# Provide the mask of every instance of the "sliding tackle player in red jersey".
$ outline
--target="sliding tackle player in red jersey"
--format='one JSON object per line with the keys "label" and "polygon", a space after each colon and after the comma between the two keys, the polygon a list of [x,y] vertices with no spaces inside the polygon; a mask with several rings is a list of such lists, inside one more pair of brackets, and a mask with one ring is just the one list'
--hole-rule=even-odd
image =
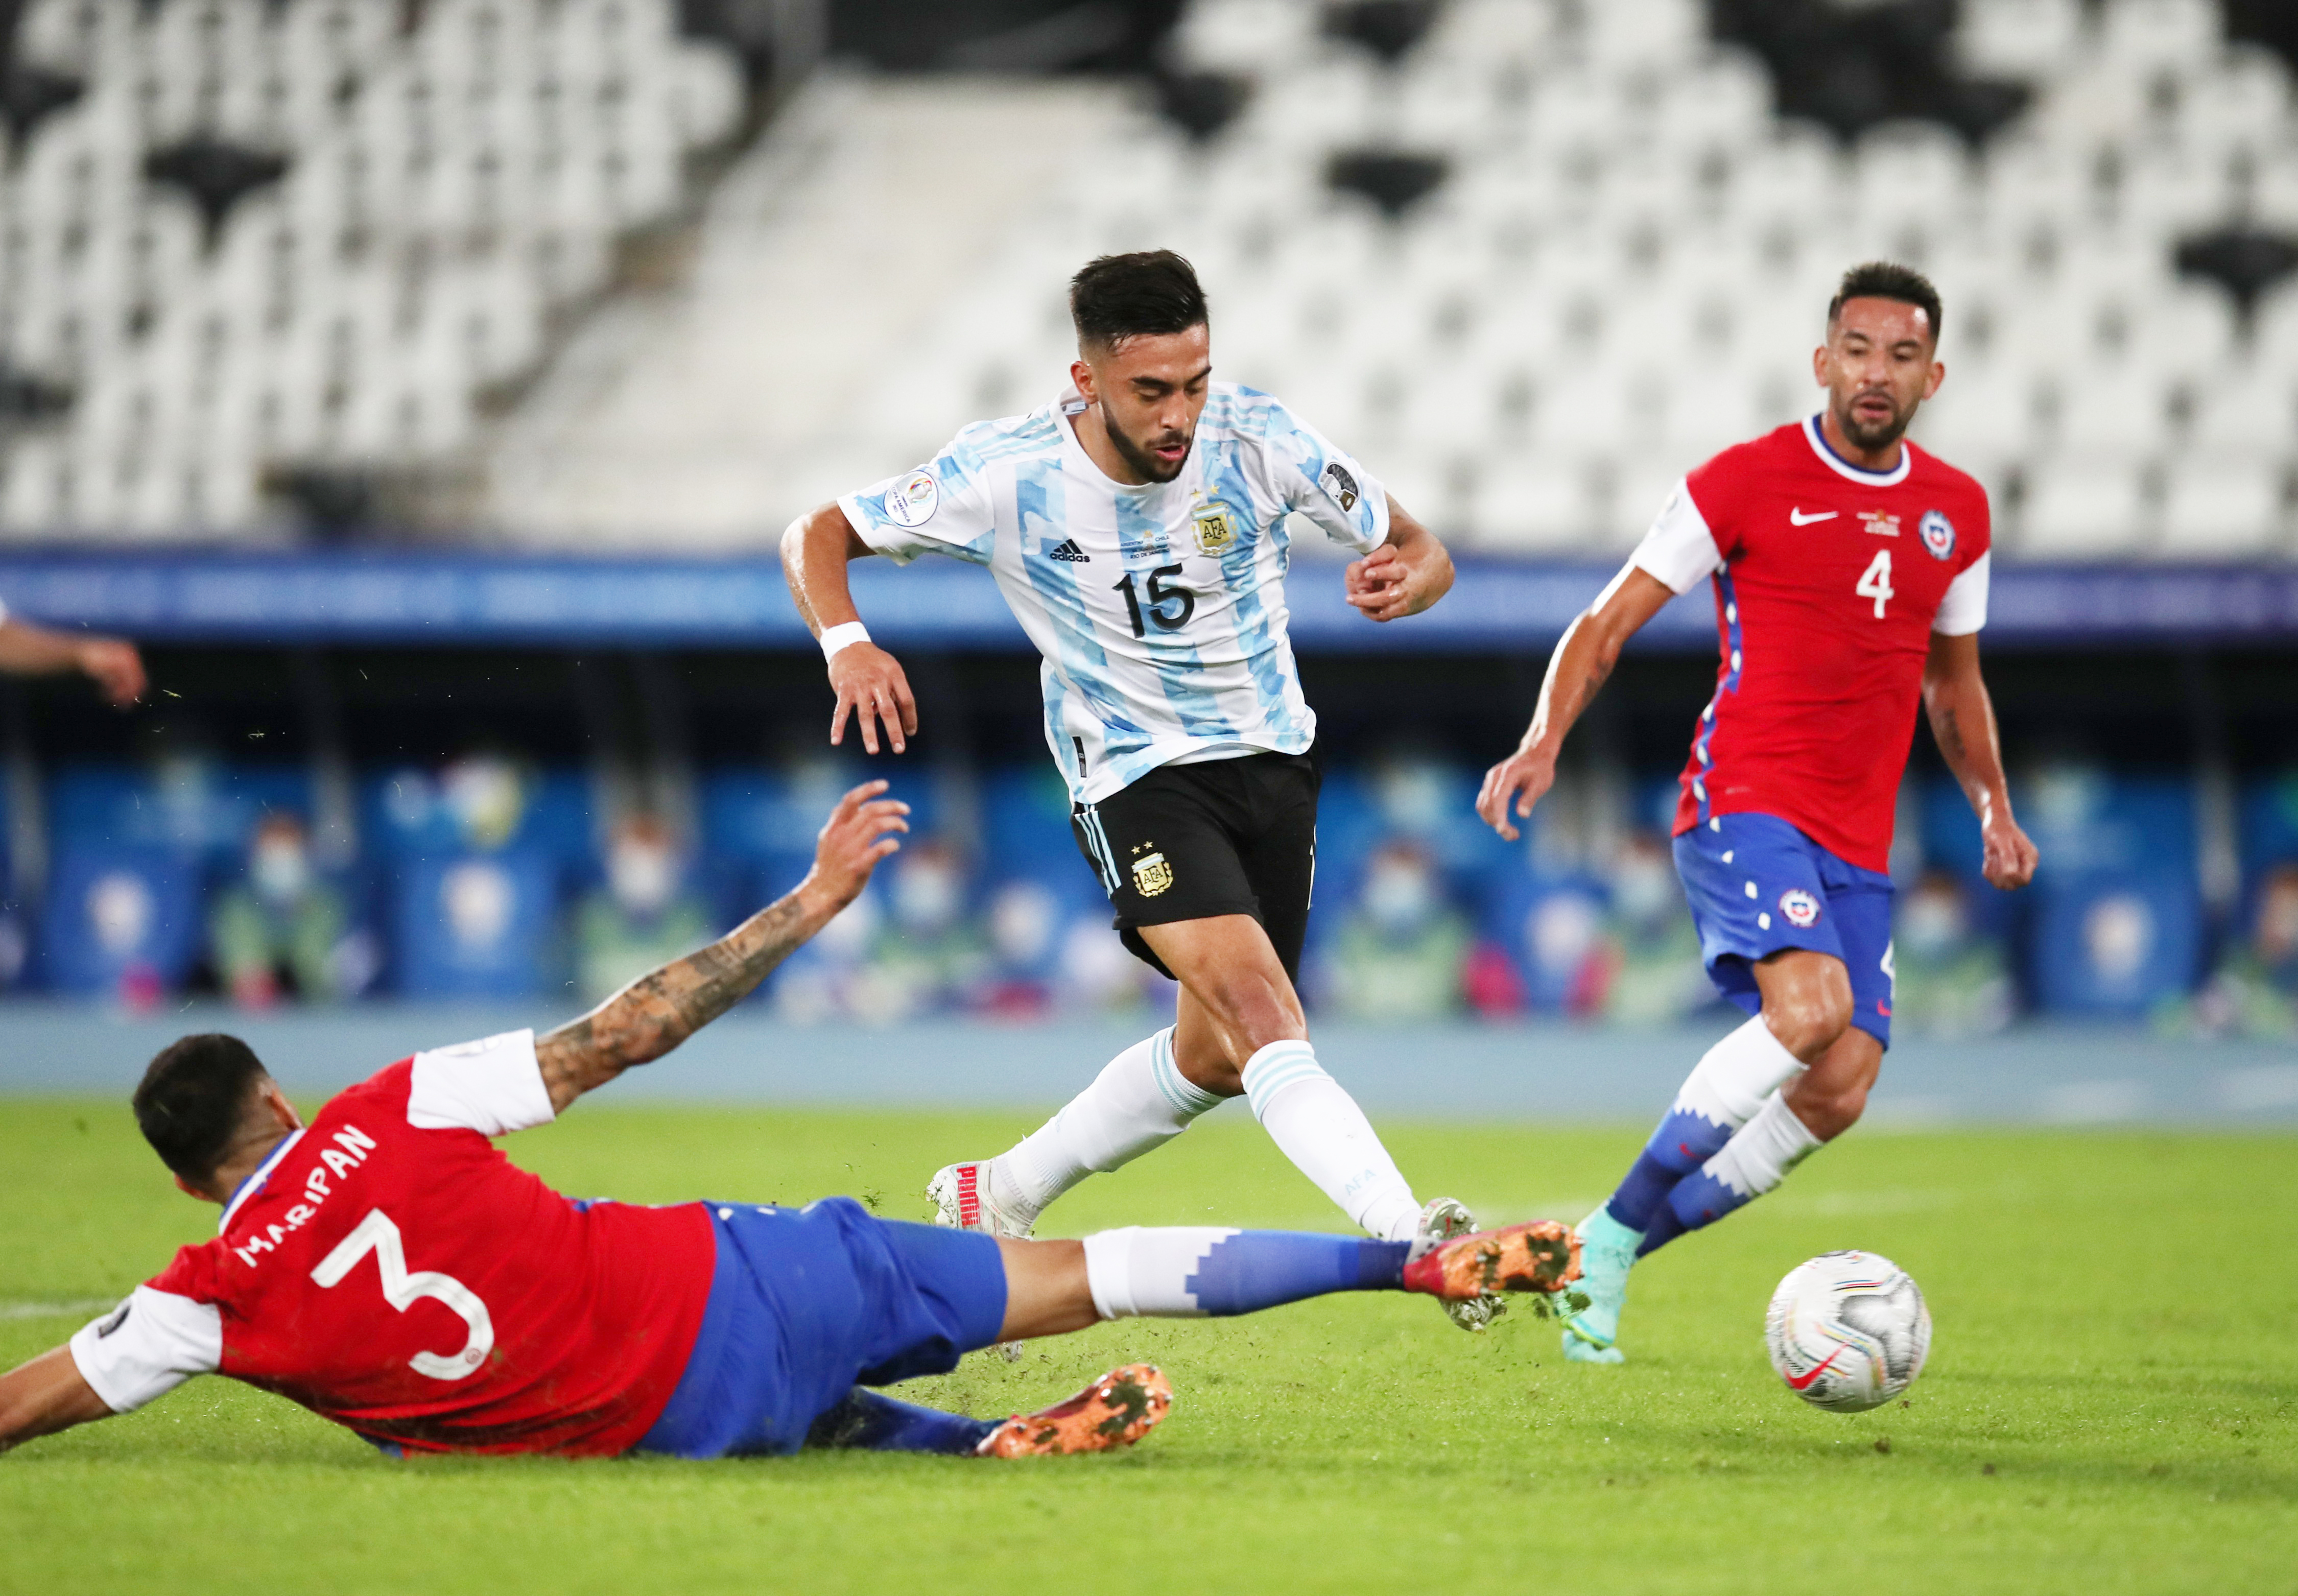
{"label": "sliding tackle player in red jersey", "polygon": [[1102,1450],[1134,1441],[1167,1411],[1170,1386],[1146,1363],[1116,1369],[1070,1401],[1028,1417],[975,1418],[894,1401],[872,1388],[953,1368],[961,1353],[998,1342],[1079,1330],[1107,1318],[1236,1314],[1339,1291],[1411,1290],[1456,1302],[1500,1290],[1555,1291],[1573,1278],[1574,1241],[1550,1220],[1431,1244],[1220,1228],[1125,1228],[1075,1241],[1026,1241],[876,1219],[846,1197],[795,1208],[734,1202],[652,1206],[564,1198],[503,1157],[491,1138],[554,1120],[581,1096],[665,1053],[737,1002],[857,896],[907,824],[880,781],[847,793],[820,835],[814,867],[796,889],[708,947],[641,979],[591,1013],[539,1037],[528,1030],[413,1054],[335,1096],[307,1125],[244,1044],[226,1035],[186,1036],[158,1054],[134,1097],[139,1127],[186,1194],[222,1207],[218,1236],[194,1246],[62,1345],[0,1377],[0,1448],[145,1405],[195,1375],[219,1373],[283,1394],[387,1450],[711,1456],[789,1452],[806,1444],[990,1456]]}

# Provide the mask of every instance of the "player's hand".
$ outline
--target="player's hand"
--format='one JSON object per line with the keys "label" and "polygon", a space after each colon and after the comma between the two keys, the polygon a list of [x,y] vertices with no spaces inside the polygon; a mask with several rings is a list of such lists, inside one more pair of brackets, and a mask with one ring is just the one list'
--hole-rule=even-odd
{"label": "player's hand", "polygon": [[832,914],[851,903],[863,890],[879,862],[899,850],[899,834],[908,831],[908,804],[881,798],[889,784],[882,780],[867,782],[845,793],[818,835],[814,864],[808,883],[821,892]]}
{"label": "player's hand", "polygon": [[1403,558],[1396,547],[1385,543],[1345,568],[1344,589],[1347,601],[1368,618],[1382,623],[1420,612],[1441,597],[1430,570]]}
{"label": "player's hand", "polygon": [[1989,884],[2000,889],[2016,889],[2030,883],[2038,863],[2038,849],[2024,831],[2006,812],[1997,809],[1982,823],[1982,875]]}
{"label": "player's hand", "polygon": [[91,678],[111,703],[124,709],[140,699],[147,685],[146,674],[136,647],[130,642],[111,638],[89,638],[78,643],[73,657],[78,668]]}
{"label": "player's hand", "polygon": [[1555,778],[1554,757],[1544,753],[1521,750],[1491,768],[1484,778],[1476,803],[1476,814],[1505,839],[1518,840],[1519,832],[1513,821],[1529,817],[1537,801],[1552,787]]}
{"label": "player's hand", "polygon": [[893,656],[872,643],[862,641],[839,649],[829,664],[829,679],[838,697],[830,740],[833,747],[841,743],[849,714],[853,715],[865,750],[873,757],[880,751],[880,729],[887,745],[897,754],[905,752],[906,736],[916,733],[918,724],[916,707],[904,671]]}

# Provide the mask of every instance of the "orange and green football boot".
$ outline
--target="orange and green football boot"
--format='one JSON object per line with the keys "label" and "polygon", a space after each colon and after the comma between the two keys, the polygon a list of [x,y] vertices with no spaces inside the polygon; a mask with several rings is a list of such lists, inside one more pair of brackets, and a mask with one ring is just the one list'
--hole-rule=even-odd
{"label": "orange and green football boot", "polygon": [[1447,1302],[1461,1302],[1505,1292],[1534,1292],[1551,1297],[1580,1277],[1580,1239],[1560,1220],[1536,1220],[1488,1231],[1475,1232],[1439,1245],[1407,1263],[1403,1275],[1404,1289],[1427,1294]]}
{"label": "orange and green football boot", "polygon": [[1007,1458],[1100,1451],[1134,1443],[1165,1416],[1173,1402],[1170,1383],[1153,1364],[1130,1364],[1112,1371],[1072,1398],[1033,1414],[1007,1418],[976,1447],[977,1455]]}

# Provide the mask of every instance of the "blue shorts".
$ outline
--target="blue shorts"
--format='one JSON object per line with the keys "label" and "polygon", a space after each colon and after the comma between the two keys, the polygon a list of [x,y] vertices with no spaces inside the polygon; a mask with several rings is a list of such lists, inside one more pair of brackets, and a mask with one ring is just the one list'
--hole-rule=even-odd
{"label": "blue shorts", "polygon": [[1743,813],[1711,817],[1674,839],[1674,858],[1700,938],[1703,962],[1721,994],[1752,1016],[1761,1010],[1753,963],[1783,949],[1806,949],[1833,955],[1846,965],[1854,999],[1853,1023],[1889,1047],[1893,981],[1890,943],[1893,885],[1889,875],[1849,864],[1781,819],[1765,814]]}
{"label": "blue shorts", "polygon": [[834,1197],[798,1209],[724,1204],[712,1205],[716,1255],[706,1314],[688,1364],[666,1407],[635,1450],[692,1458],[796,1452],[816,1418],[843,1401],[856,1385],[878,1385],[953,1369],[961,1355],[995,1343],[1007,1306],[1005,1276],[997,1244],[985,1234],[875,1219],[851,1198]]}

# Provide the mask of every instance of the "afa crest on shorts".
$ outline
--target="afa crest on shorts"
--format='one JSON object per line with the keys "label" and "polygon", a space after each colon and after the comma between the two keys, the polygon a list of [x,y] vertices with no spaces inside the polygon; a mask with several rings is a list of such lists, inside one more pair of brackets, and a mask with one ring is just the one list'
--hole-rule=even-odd
{"label": "afa crest on shorts", "polygon": [[1933,509],[1925,512],[1919,524],[1919,534],[1927,551],[1936,558],[1945,560],[1952,557],[1955,547],[1956,534],[1951,520],[1941,511]]}
{"label": "afa crest on shorts", "polygon": [[1800,889],[1791,889],[1782,894],[1779,900],[1779,906],[1783,915],[1793,927],[1806,929],[1817,922],[1822,911],[1819,900],[1809,891]]}
{"label": "afa crest on shorts", "polygon": [[1209,557],[1218,557],[1228,551],[1236,543],[1237,525],[1235,512],[1224,501],[1213,500],[1198,508],[1193,514],[1194,536],[1199,552]]}
{"label": "afa crest on shorts", "polygon": [[1130,864],[1136,889],[1143,897],[1153,897],[1161,894],[1172,886],[1174,880],[1173,867],[1161,852],[1153,851],[1135,859]]}

